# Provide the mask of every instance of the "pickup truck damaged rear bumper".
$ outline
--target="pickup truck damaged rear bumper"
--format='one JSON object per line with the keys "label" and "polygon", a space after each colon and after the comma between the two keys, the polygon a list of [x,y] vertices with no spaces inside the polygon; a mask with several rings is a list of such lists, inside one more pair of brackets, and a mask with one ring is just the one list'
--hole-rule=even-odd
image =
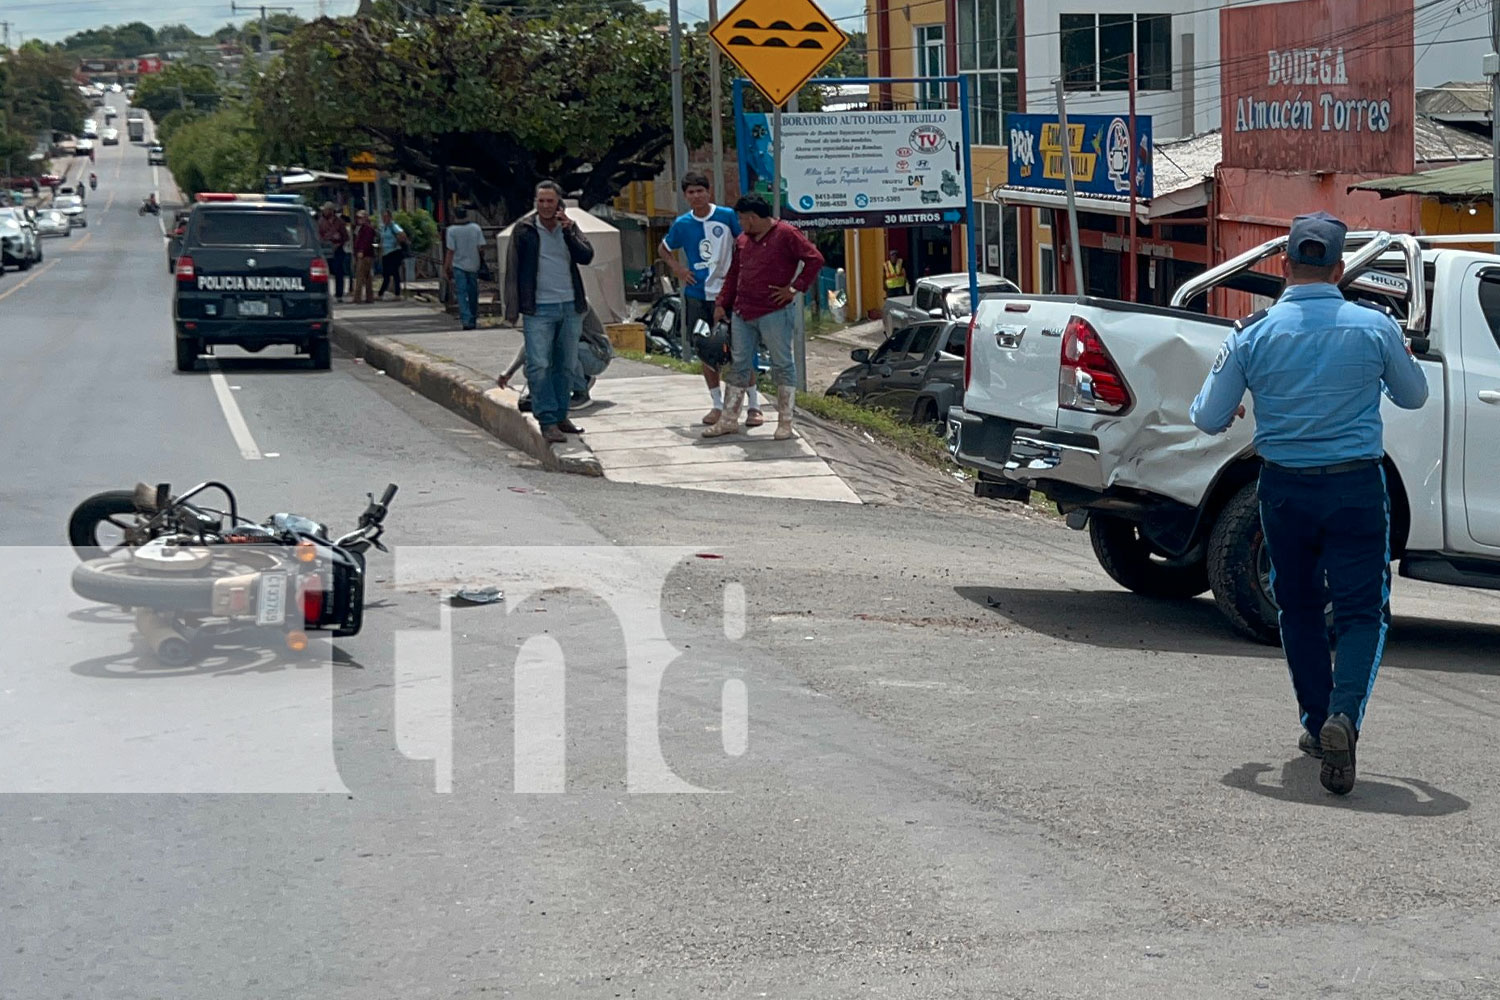
{"label": "pickup truck damaged rear bumper", "polygon": [[956,462],[1004,480],[1045,491],[1049,484],[1062,484],[1074,488],[1068,492],[1103,493],[1104,488],[1098,439],[1093,436],[1016,423],[995,417],[954,408],[950,410],[948,420],[948,441],[950,453]]}

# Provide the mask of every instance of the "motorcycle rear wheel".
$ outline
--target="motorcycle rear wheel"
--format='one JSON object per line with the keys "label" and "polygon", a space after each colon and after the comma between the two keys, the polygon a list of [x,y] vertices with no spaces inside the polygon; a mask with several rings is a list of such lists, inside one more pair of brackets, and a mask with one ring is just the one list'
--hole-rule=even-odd
{"label": "motorcycle rear wheel", "polygon": [[234,547],[232,551],[215,551],[206,570],[190,574],[153,573],[140,571],[129,557],[109,557],[83,562],[72,573],[72,586],[75,593],[86,600],[129,608],[144,608],[184,614],[206,614],[212,611],[213,588],[215,581],[223,578],[278,569],[285,565],[285,561],[276,551],[256,550],[250,547]]}

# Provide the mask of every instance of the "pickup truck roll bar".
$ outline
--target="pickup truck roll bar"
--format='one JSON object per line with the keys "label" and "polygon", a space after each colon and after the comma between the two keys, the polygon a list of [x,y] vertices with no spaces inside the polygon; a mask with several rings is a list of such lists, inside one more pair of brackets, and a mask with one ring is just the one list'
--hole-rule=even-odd
{"label": "pickup truck roll bar", "polygon": [[[1340,289],[1352,287],[1378,294],[1389,295],[1406,300],[1408,304],[1405,326],[1409,333],[1419,333],[1425,328],[1427,311],[1421,239],[1405,234],[1397,235],[1382,231],[1357,231],[1346,234],[1346,250],[1360,248],[1346,256],[1344,276],[1340,283]],[[1186,282],[1174,293],[1170,305],[1175,308],[1185,308],[1188,302],[1234,276],[1250,270],[1260,262],[1285,252],[1288,236],[1280,236],[1221,264]],[[1393,245],[1400,254],[1406,270],[1404,278],[1371,270],[1376,260],[1390,251]],[[1436,238],[1448,242],[1485,242],[1485,236],[1466,235],[1460,238]]]}

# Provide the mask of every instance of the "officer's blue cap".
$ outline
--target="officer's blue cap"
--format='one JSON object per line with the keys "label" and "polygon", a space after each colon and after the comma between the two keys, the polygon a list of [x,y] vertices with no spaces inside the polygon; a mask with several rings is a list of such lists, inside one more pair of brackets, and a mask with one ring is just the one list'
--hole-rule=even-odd
{"label": "officer's blue cap", "polygon": [[1319,212],[1297,216],[1291,224],[1287,255],[1293,262],[1320,267],[1330,267],[1342,258],[1347,228],[1346,224],[1327,212]]}

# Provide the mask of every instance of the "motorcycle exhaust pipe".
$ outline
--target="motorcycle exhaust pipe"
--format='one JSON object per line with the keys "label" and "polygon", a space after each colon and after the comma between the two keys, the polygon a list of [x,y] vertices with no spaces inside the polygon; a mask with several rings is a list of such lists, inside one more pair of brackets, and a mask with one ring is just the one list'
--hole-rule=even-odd
{"label": "motorcycle exhaust pipe", "polygon": [[136,613],[136,627],[155,657],[166,666],[183,666],[191,662],[193,658],[191,639],[170,617],[149,609],[138,609]]}

